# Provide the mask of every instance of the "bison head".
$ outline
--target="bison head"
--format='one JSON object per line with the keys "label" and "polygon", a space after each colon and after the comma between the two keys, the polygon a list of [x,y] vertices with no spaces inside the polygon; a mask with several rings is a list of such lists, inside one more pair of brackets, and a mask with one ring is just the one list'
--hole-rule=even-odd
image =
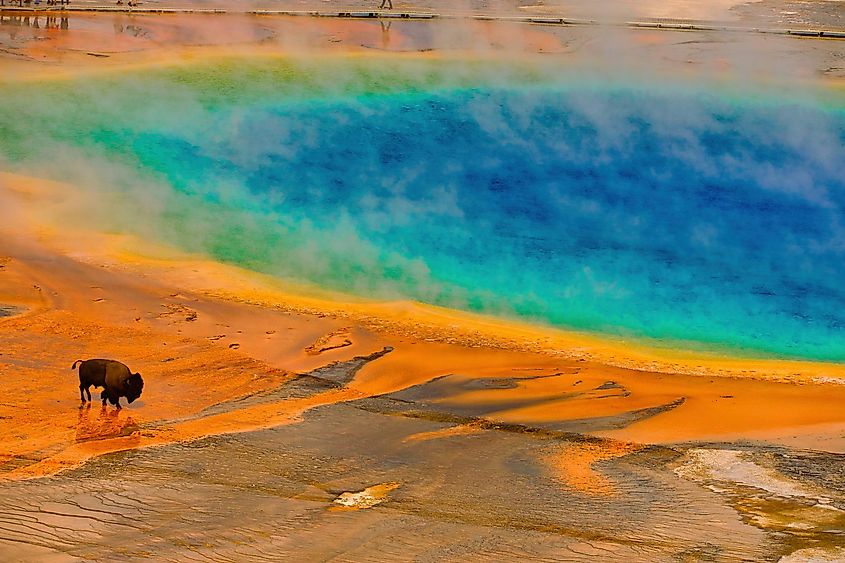
{"label": "bison head", "polygon": [[134,373],[124,380],[124,384],[126,389],[126,396],[128,403],[131,403],[141,395],[144,384],[142,377],[139,373]]}

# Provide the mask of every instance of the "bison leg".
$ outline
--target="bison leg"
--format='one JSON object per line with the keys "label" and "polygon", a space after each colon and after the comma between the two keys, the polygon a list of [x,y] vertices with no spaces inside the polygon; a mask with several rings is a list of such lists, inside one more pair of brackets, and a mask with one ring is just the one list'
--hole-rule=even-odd
{"label": "bison leg", "polygon": [[102,406],[105,407],[106,406],[107,396],[105,390],[101,392],[100,397],[102,402]]}
{"label": "bison leg", "polygon": [[89,385],[86,389],[87,397],[87,398],[90,403],[92,399],[90,390],[90,386]]}
{"label": "bison leg", "polygon": [[86,402],[85,393],[85,389],[83,385],[81,383],[79,387],[80,390],[81,402],[84,403]]}

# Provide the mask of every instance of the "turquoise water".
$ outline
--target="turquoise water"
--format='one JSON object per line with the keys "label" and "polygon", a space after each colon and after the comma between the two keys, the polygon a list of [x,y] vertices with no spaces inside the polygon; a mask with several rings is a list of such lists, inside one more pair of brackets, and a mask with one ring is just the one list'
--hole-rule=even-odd
{"label": "turquoise water", "polygon": [[[405,298],[570,328],[771,355],[845,361],[845,112],[810,102],[718,96],[691,89],[653,89],[620,85],[570,85],[497,85],[340,90],[330,94],[262,90],[260,96],[230,93],[187,101],[195,85],[159,101],[150,96],[141,110],[122,111],[118,98],[109,94],[111,107],[66,118],[61,127],[45,120],[36,132],[22,129],[8,114],[0,126],[32,143],[5,143],[2,154],[17,167],[33,166],[27,158],[45,149],[88,163],[84,170],[68,169],[70,180],[97,186],[115,208],[126,207],[135,219],[116,228],[135,231],[261,271],[370,297]],[[149,85],[126,85],[135,101]]]}

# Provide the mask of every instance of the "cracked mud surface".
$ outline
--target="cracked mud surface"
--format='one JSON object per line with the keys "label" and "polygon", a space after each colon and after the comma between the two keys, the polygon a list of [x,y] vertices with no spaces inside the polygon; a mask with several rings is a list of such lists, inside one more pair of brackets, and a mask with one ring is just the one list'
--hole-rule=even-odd
{"label": "cracked mud surface", "polygon": [[[52,554],[85,559],[138,559],[153,556],[158,560],[295,558],[357,560],[455,559],[464,554],[491,561],[519,554],[536,558],[584,560],[600,555],[606,560],[668,560],[696,554],[714,560],[760,559],[761,554],[778,555],[795,543],[834,544],[843,538],[832,526],[843,521],[838,512],[824,530],[778,530],[777,535],[750,520],[753,510],[735,510],[731,505],[760,499],[765,490],[749,486],[718,494],[676,476],[668,468],[684,456],[683,448],[647,448],[601,463],[598,471],[616,487],[612,495],[593,495],[551,479],[541,458],[548,450],[578,443],[578,437],[488,429],[476,434],[408,444],[407,436],[441,428],[447,423],[362,409],[355,402],[321,407],[308,413],[299,424],[252,432],[206,438],[194,442],[106,455],[81,467],[47,479],[3,484],[0,493],[5,510],[0,541],[4,552],[26,559]],[[339,495],[387,482],[400,484],[376,507],[364,512],[337,512],[330,509]],[[839,455],[816,460],[796,452],[788,471],[803,471],[810,463],[829,486],[842,477],[845,464]],[[748,450],[749,455],[774,455],[771,451]],[[791,501],[766,493],[783,504]]]}
{"label": "cracked mud surface", "polygon": [[[764,446],[729,451],[724,443],[693,446],[643,446],[540,426],[509,424],[422,401],[467,389],[512,389],[516,381],[464,378],[456,385],[443,376],[412,390],[319,406],[306,412],[299,423],[105,455],[56,476],[0,484],[0,501],[6,509],[0,521],[0,551],[19,560],[67,559],[248,560],[308,559],[373,560],[454,560],[469,555],[478,560],[500,560],[517,556],[553,560],[758,560],[770,559],[803,548],[831,547],[842,541],[845,524],[845,456]],[[347,386],[364,366],[390,355],[390,347],[380,351],[316,368],[270,390],[219,403],[196,414],[198,419],[259,405],[305,399]],[[476,430],[467,434],[442,432],[462,425]],[[426,433],[435,435],[423,441],[412,439]]]}

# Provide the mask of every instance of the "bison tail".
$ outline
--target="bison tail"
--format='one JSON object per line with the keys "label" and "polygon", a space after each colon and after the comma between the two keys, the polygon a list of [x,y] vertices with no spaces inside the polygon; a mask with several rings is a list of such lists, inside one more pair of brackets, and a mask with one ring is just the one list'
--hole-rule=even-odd
{"label": "bison tail", "polygon": [[73,364],[71,368],[71,370],[73,370],[77,368],[77,364],[79,364],[83,362],[83,360],[76,360]]}

